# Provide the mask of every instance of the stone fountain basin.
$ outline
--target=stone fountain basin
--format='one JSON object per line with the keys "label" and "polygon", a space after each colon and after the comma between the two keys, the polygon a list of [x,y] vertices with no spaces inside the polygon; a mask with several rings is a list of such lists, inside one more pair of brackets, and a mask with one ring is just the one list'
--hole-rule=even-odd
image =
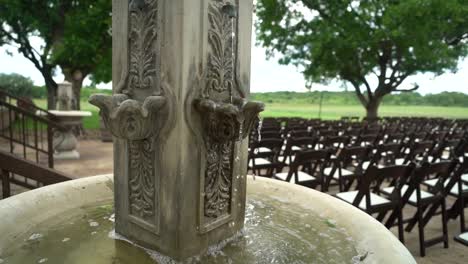
{"label": "stone fountain basin", "polygon": [[[343,227],[356,243],[355,247],[360,252],[367,252],[366,256],[362,263],[417,263],[410,253],[389,230],[376,220],[360,210],[327,194],[293,184],[258,177],[254,178],[248,177],[247,195],[257,194],[273,199],[295,205],[305,211],[318,214],[322,217],[335,220],[337,225]],[[0,241],[0,254],[18,238],[31,231],[36,226],[54,217],[59,216],[71,210],[78,209],[101,203],[113,201],[113,175],[103,175],[70,181],[45,187],[20,194],[0,201],[0,215],[3,219],[0,223],[0,233],[3,237]]]}

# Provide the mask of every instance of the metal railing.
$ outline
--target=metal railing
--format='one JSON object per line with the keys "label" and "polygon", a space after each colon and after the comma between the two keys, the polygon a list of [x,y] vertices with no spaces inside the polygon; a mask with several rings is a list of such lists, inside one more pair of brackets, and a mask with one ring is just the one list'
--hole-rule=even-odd
{"label": "metal railing", "polygon": [[2,185],[2,190],[3,198],[11,197],[11,183],[24,187],[28,189],[33,189],[47,185],[53,184],[70,180],[72,179],[70,176],[49,168],[14,155],[0,150],[0,170]]}
{"label": "metal railing", "polygon": [[32,160],[39,164],[46,164],[50,168],[54,168],[54,157],[53,159],[54,149],[53,140],[55,131],[65,129],[64,127],[52,121],[53,115],[46,110],[38,107],[23,99],[11,95],[0,90],[0,139],[4,139],[0,144],[0,149],[15,154],[20,155],[25,159]]}

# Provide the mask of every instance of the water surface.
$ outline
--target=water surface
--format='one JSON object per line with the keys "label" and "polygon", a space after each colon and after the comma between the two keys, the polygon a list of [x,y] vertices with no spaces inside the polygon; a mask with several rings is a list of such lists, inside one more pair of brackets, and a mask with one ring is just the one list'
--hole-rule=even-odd
{"label": "water surface", "polygon": [[[250,195],[247,204],[245,228],[240,236],[229,243],[221,250],[213,250],[207,255],[189,259],[182,263],[201,263],[205,264],[218,263],[244,264],[249,263],[286,263],[290,264],[313,263],[354,263],[359,259],[355,244],[343,228],[338,227],[333,220],[324,218],[306,211],[288,202],[263,198],[259,195]],[[174,263],[166,258],[134,246],[127,242],[113,239],[110,235],[113,231],[113,205],[108,205],[85,208],[84,213],[77,216],[72,213],[62,217],[52,219],[45,224],[36,227],[19,239],[17,243],[5,252],[0,253],[0,263],[13,263],[24,264],[28,263],[87,264],[135,264]]]}

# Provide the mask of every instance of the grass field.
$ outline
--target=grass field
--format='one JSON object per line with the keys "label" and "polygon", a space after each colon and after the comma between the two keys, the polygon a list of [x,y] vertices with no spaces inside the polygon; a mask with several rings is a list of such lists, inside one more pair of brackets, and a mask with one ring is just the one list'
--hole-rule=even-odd
{"label": "grass field", "polygon": [[[456,118],[468,118],[468,107],[449,107],[427,106],[380,106],[379,116],[416,116],[433,117]],[[319,109],[318,105],[306,104],[282,104],[273,103],[269,104],[266,104],[266,109],[261,115],[265,117],[294,117],[315,118],[319,117]],[[342,116],[364,116],[365,112],[363,107],[359,105],[348,106],[330,105],[323,105],[321,113],[321,119],[338,119]],[[84,100],[81,104],[83,110],[92,112],[93,116],[84,119],[84,127],[87,129],[98,129],[99,127],[98,109]],[[35,100],[35,102],[38,106],[46,108],[46,100]]]}

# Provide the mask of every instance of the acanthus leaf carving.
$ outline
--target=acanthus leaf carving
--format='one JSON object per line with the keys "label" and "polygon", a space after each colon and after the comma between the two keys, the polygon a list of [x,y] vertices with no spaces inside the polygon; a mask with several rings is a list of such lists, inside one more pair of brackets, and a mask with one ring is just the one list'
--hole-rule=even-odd
{"label": "acanthus leaf carving", "polygon": [[217,218],[229,213],[229,206],[231,198],[232,178],[233,176],[234,144],[247,136],[259,112],[263,111],[264,107],[263,103],[253,102],[249,102],[245,99],[235,98],[232,103],[216,102],[209,99],[200,99],[195,101],[195,106],[198,112],[204,117],[202,121],[204,130],[204,137],[206,152],[206,162],[204,192],[204,216],[211,218]]}
{"label": "acanthus leaf carving", "polygon": [[130,38],[129,43],[131,52],[130,53],[130,63],[128,83],[128,90],[124,91],[127,93],[131,93],[136,90],[147,90],[155,87],[157,74],[155,45],[157,38],[157,0],[133,0],[130,4]]}
{"label": "acanthus leaf carving", "polygon": [[212,1],[209,7],[208,17],[210,24],[208,35],[208,39],[211,49],[211,51],[208,56],[208,72],[206,78],[206,85],[202,93],[203,97],[207,98],[210,97],[210,93],[213,91],[220,93],[227,91],[232,92],[234,85],[234,59],[233,52],[235,48],[235,33],[233,28],[235,20],[223,11],[223,7],[227,5],[221,1]]}
{"label": "acanthus leaf carving", "polygon": [[233,151],[232,147],[234,143],[231,141],[221,143],[214,142],[207,144],[207,159],[205,181],[205,194],[204,201],[205,199],[204,208],[206,217],[215,218],[229,213],[230,197],[232,182],[232,163],[231,159]]}
{"label": "acanthus leaf carving", "polygon": [[154,203],[155,197],[155,184],[153,174],[154,167],[153,166],[153,153],[152,140],[148,139],[143,140],[138,140],[130,141],[130,159],[129,190],[130,214],[135,215],[143,219],[147,220],[155,215],[155,207]]}

